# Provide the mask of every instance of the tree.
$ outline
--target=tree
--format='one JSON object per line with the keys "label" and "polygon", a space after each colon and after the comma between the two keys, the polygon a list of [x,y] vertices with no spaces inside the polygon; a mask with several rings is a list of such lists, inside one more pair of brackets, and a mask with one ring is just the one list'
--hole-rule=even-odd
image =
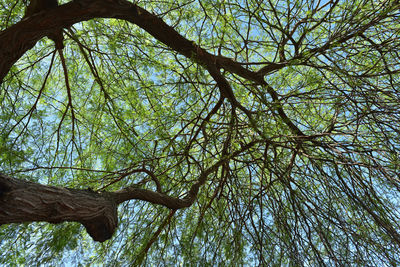
{"label": "tree", "polygon": [[[76,0],[22,19],[25,7],[23,2],[3,3],[1,14],[0,51],[0,148],[0,236],[0,263],[34,265],[62,260],[82,264],[122,265],[126,262],[168,265],[293,265],[361,266],[400,264],[399,204],[400,98],[399,62],[400,34],[398,1],[258,1],[156,1]],[[64,29],[64,67],[49,36],[60,28]]]}

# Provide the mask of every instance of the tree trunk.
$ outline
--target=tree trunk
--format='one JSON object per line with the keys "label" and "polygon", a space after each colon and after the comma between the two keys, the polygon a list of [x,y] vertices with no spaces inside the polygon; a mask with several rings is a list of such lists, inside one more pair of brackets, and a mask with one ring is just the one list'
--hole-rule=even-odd
{"label": "tree trunk", "polygon": [[108,192],[98,193],[88,190],[82,190],[56,187],[43,185],[10,177],[0,173],[0,224],[44,221],[57,224],[66,221],[73,221],[81,223],[84,225],[89,235],[96,241],[102,242],[110,238],[114,232],[118,224],[117,209],[117,204]]}

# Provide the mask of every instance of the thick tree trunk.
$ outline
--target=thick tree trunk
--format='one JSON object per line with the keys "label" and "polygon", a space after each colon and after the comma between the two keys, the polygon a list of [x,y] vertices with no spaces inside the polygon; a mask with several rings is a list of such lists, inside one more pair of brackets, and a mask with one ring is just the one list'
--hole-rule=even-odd
{"label": "thick tree trunk", "polygon": [[48,186],[9,177],[0,173],[0,224],[40,221],[45,221],[51,223],[60,223],[66,221],[73,221],[81,223],[84,225],[89,235],[96,241],[102,242],[110,238],[114,232],[118,224],[117,209],[117,204],[113,199],[109,193],[97,193],[90,190],[81,190]]}
{"label": "thick tree trunk", "polygon": [[133,199],[142,200],[174,210],[185,208],[192,205],[196,197],[198,189],[202,183],[199,182],[194,185],[188,197],[182,199],[172,197],[160,192],[154,192],[150,190],[137,188],[133,186],[124,188],[115,192],[95,192],[89,189],[85,190],[49,186],[10,177],[4,174],[0,173],[0,224],[42,221],[56,224],[67,221],[73,221],[78,222],[84,225],[89,235],[96,241],[102,242],[111,238],[118,224],[117,209],[118,204]]}

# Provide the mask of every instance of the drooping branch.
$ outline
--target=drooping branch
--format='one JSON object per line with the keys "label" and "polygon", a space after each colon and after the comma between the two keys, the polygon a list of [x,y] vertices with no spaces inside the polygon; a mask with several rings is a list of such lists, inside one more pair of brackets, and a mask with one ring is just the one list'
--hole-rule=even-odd
{"label": "drooping branch", "polygon": [[[129,21],[130,21],[145,30],[158,40],[182,55],[195,60],[205,67],[216,82],[221,92],[221,95],[229,99],[232,104],[239,107],[243,110],[245,110],[236,99],[231,86],[221,74],[219,68],[221,67],[244,78],[248,79],[255,82],[260,85],[265,87],[275,103],[278,113],[294,134],[300,136],[305,136],[299,128],[292,122],[283,109],[277,94],[275,90],[264,80],[265,71],[261,74],[244,68],[241,64],[226,57],[213,55],[200,47],[194,42],[187,39],[158,17],[139,7],[136,7],[137,11],[137,15],[129,17],[117,17]],[[267,67],[270,72],[283,68],[287,64],[270,63]]]}
{"label": "drooping branch", "polygon": [[[222,85],[223,89],[230,90],[226,86],[224,81],[221,81],[216,72],[216,66],[222,66],[229,71],[251,80],[262,78],[257,73],[242,67],[241,64],[223,56],[215,56],[200,47],[194,42],[185,38],[172,27],[167,24],[155,15],[127,1],[122,1],[81,0],[71,2],[50,10],[36,14],[23,20],[0,33],[0,82],[1,82],[13,64],[28,50],[34,46],[36,42],[56,29],[68,27],[75,23],[85,21],[94,18],[116,18],[128,21],[137,25],[146,31],[159,41],[165,44],[175,51],[204,65],[213,77]],[[271,69],[280,69],[280,65],[271,63]],[[232,92],[226,92],[228,98]]]}
{"label": "drooping branch", "polygon": [[[41,12],[25,19],[0,33],[0,84],[13,64],[28,50],[32,48],[38,40],[55,30],[67,27],[75,23],[88,20],[94,18],[116,18],[128,21],[137,25],[146,31],[159,41],[165,44],[175,51],[191,59],[195,60],[204,66],[217,83],[222,95],[230,100],[233,105],[239,106],[232,89],[230,85],[220,73],[219,68],[222,67],[244,78],[254,81],[263,86],[265,86],[273,98],[274,102],[279,102],[276,93],[264,80],[263,75],[244,68],[241,64],[223,56],[215,56],[200,47],[194,42],[187,39],[180,34],[172,27],[167,24],[161,19],[136,5],[124,0],[116,1],[86,0],[80,0],[71,2],[45,12]],[[288,117],[279,103],[277,108],[284,121],[295,134],[299,135],[303,135],[301,132]],[[270,71],[279,69],[285,66],[280,64],[270,63]]]}

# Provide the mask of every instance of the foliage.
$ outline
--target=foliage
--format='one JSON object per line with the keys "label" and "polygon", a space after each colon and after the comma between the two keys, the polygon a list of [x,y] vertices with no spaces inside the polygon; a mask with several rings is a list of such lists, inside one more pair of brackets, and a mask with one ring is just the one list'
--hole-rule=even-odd
{"label": "foliage", "polygon": [[[212,168],[193,205],[174,214],[166,208],[134,199],[119,206],[120,226],[114,237],[104,244],[94,244],[77,224],[48,225],[44,224],[4,225],[0,228],[0,263],[36,265],[63,262],[117,266],[136,261],[146,265],[253,266],[350,265],[365,266],[400,265],[399,203],[400,102],[399,61],[400,34],[398,1],[298,1],[279,0],[183,1],[138,1],[139,6],[154,13],[183,36],[211,54],[229,58],[266,82],[260,83],[223,65],[219,66],[222,76],[231,86],[237,102],[221,97],[221,90],[202,62],[178,53],[132,23],[114,19],[95,19],[75,24],[65,32],[65,56],[71,88],[66,90],[64,73],[59,57],[54,57],[52,42],[44,37],[15,64],[0,87],[0,167],[3,172],[51,185],[114,191],[135,184],[143,188],[157,190],[148,172],[156,176],[166,194],[183,198],[205,169]],[[23,15],[22,2],[12,5],[4,2],[0,13],[2,30],[17,22]]]}

